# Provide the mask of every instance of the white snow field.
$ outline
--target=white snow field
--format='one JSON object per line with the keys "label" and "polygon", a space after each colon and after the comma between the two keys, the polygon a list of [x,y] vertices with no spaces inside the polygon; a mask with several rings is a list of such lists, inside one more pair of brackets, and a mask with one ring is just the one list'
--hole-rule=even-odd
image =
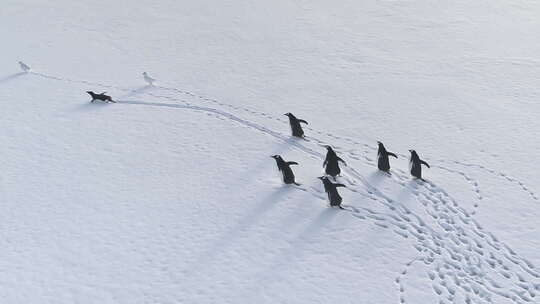
{"label": "white snow field", "polygon": [[[540,302],[540,162],[538,158],[540,122],[540,2],[527,0],[383,1],[244,1],[167,1],[71,1],[3,0],[0,5],[0,236],[0,303],[172,303],[372,303],[377,304],[468,303],[523,304]],[[331,145],[348,164],[338,180],[348,187],[339,189],[348,210],[329,208],[319,177],[323,174],[324,145]],[[283,186],[272,154],[300,163],[293,168],[301,186]],[[424,170],[425,183],[409,178],[408,149],[415,149],[432,167]],[[400,158],[391,160],[391,177],[376,171],[377,139]],[[286,111],[308,121],[305,140],[291,139]],[[89,90],[110,94],[118,103],[90,103]],[[147,85],[141,74],[145,71],[158,81],[154,86]],[[21,71],[18,60],[33,68],[28,74]]]}

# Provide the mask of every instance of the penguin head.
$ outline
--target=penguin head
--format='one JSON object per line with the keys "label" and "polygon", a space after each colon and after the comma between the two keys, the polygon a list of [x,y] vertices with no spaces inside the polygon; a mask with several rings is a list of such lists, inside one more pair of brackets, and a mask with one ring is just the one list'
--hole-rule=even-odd
{"label": "penguin head", "polygon": [[379,148],[384,147],[383,143],[379,141],[377,141]]}
{"label": "penguin head", "polygon": [[324,176],[319,176],[321,177],[316,177],[321,180],[324,180],[328,177]]}
{"label": "penguin head", "polygon": [[333,151],[332,147],[328,145],[325,146],[328,151]]}
{"label": "penguin head", "polygon": [[285,113],[284,115],[289,117],[289,119],[295,120],[297,119],[292,113],[288,112],[289,113]]}
{"label": "penguin head", "polygon": [[143,76],[147,76],[147,72],[143,72],[143,74],[142,72]]}
{"label": "penguin head", "polygon": [[280,155],[279,155],[273,155],[269,157],[273,158],[277,160],[282,158],[281,157]]}
{"label": "penguin head", "polygon": [[411,153],[411,156],[417,156],[417,152],[416,151],[411,149],[411,150],[408,151]]}
{"label": "penguin head", "polygon": [[90,95],[96,94],[92,91],[85,91]]}

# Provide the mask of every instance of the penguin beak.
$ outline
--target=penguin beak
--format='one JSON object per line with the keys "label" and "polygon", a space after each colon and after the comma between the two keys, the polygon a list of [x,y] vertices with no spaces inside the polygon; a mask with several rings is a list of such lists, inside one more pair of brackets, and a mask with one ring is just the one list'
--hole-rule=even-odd
{"label": "penguin beak", "polygon": [[321,177],[317,177],[318,179],[323,180],[324,176],[319,176]]}

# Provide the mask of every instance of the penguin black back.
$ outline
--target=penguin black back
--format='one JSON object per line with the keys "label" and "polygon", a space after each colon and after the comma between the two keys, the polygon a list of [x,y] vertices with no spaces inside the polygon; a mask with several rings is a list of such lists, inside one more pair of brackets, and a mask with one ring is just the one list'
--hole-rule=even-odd
{"label": "penguin black back", "polygon": [[415,150],[409,150],[411,154],[410,163],[410,172],[413,177],[420,179],[422,179],[422,169],[421,165],[425,165],[429,168],[430,168],[429,164],[426,162],[420,159],[420,158]]}
{"label": "penguin black back", "polygon": [[106,92],[103,92],[99,94],[97,94],[92,91],[87,91],[87,92],[92,98],[92,102],[96,100],[98,100],[108,102],[112,102],[114,103],[116,101],[113,101],[111,96],[105,95]]}
{"label": "penguin black back", "polygon": [[391,152],[388,152],[384,146],[382,142],[378,141],[378,151],[377,155],[378,165],[379,170],[387,172],[390,170],[390,166],[388,156],[392,156],[396,158],[397,158],[397,155]]}
{"label": "penguin black back", "polygon": [[270,156],[275,159],[277,166],[283,177],[283,182],[286,184],[290,184],[301,185],[297,183],[296,183],[294,174],[291,168],[290,169],[290,165],[298,165],[298,163],[296,162],[290,161],[288,162],[284,161],[280,155],[272,155],[274,156]]}
{"label": "penguin black back", "polygon": [[292,113],[286,113],[285,116],[288,116],[291,128],[292,134],[292,136],[303,138],[304,136],[304,132],[300,123],[303,123],[308,124],[307,121],[300,119],[296,118]]}
{"label": "penguin black back", "polygon": [[325,167],[325,173],[335,178],[335,177],[341,173],[341,170],[339,166],[339,161],[345,164],[345,161],[339,157],[337,155],[331,146],[326,146],[327,150],[327,151],[326,157],[323,163],[323,167]]}
{"label": "penguin black back", "polygon": [[337,190],[338,187],[346,187],[346,186],[342,184],[336,183],[335,184],[330,181],[328,177],[324,176],[320,177],[318,177],[323,183],[326,194],[327,193],[330,204],[330,206],[334,207],[337,206],[341,208],[342,198],[339,194]]}

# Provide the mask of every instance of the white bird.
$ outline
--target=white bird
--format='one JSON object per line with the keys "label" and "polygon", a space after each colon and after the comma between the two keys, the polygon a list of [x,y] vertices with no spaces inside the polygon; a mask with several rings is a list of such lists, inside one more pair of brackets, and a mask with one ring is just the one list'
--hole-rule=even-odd
{"label": "white bird", "polygon": [[141,73],[143,74],[144,79],[148,84],[152,86],[156,80],[148,75],[146,72]]}
{"label": "white bird", "polygon": [[31,69],[30,67],[23,62],[21,61],[17,62],[19,63],[21,69],[25,72],[29,72]]}

